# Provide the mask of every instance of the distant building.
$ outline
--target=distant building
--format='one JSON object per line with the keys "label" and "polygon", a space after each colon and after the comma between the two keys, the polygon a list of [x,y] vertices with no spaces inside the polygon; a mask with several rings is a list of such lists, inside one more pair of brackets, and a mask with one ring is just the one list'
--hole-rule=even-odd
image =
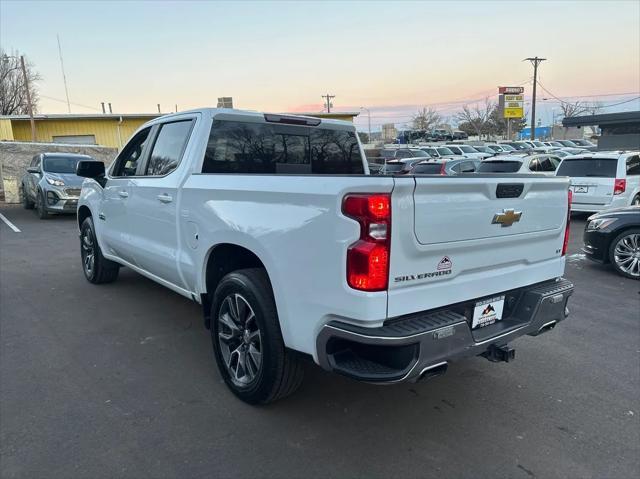
{"label": "distant building", "polygon": [[562,122],[563,126],[582,128],[586,126],[598,126],[601,131],[601,135],[598,141],[598,150],[617,150],[622,149],[629,150],[640,150],[640,111],[632,111],[617,113],[592,115],[564,118]]}
{"label": "distant building", "polygon": [[396,129],[394,124],[390,123],[392,124],[383,124],[382,127],[382,140],[386,142],[395,140],[397,136],[397,129]]}

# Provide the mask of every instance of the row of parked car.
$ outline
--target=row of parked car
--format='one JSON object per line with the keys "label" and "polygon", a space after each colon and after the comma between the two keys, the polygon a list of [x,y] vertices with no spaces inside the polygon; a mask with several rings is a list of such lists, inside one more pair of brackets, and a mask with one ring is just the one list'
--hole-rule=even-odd
{"label": "row of parked car", "polygon": [[572,212],[598,213],[589,217],[585,230],[583,251],[588,258],[599,262],[611,264],[617,272],[629,278],[640,279],[640,153],[636,151],[594,151],[596,146],[581,140],[561,140],[549,142],[522,141],[477,145],[465,144],[417,145],[401,148],[388,147],[381,151],[383,163],[370,162],[370,170],[383,175],[442,175],[451,176],[463,174],[536,174],[571,177]]}

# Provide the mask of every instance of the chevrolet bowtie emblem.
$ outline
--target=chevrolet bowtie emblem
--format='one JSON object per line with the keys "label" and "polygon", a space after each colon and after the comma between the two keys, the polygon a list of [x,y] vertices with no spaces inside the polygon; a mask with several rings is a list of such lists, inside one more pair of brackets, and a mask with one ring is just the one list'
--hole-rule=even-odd
{"label": "chevrolet bowtie emblem", "polygon": [[522,212],[518,212],[513,209],[504,209],[502,213],[497,213],[493,216],[492,224],[501,224],[502,227],[506,227],[510,226],[514,223],[519,221],[522,215]]}

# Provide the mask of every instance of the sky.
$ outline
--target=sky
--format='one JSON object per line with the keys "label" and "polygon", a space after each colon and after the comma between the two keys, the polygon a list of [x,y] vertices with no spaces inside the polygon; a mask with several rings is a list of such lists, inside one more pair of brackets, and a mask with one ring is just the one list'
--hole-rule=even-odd
{"label": "sky", "polygon": [[[369,109],[374,131],[383,123],[403,124],[420,106],[433,106],[446,118],[453,119],[462,105],[474,101],[497,100],[497,86],[524,85],[527,98],[531,93],[532,66],[523,58],[537,55],[548,59],[539,69],[539,81],[548,92],[539,90],[538,115],[546,125],[559,111],[556,97],[564,101],[600,101],[604,106],[640,97],[640,1],[407,1],[327,1],[323,2],[221,1],[28,1],[0,0],[0,46],[6,51],[24,53],[42,76],[39,86],[41,113],[66,113],[67,109],[56,35],[60,37],[72,113],[99,113],[101,101],[112,103],[114,113],[156,112],[158,102],[163,112],[215,105],[219,96],[233,96],[235,107],[264,111],[321,111],[324,93],[335,95],[333,102],[335,111]],[[640,99],[615,106],[609,110],[640,109]],[[356,124],[365,128],[369,115],[363,110]]]}

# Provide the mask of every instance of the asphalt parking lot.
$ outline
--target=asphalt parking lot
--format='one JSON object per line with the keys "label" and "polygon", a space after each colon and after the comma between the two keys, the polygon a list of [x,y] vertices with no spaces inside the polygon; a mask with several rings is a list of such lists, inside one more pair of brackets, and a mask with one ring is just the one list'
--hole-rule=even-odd
{"label": "asphalt parking lot", "polygon": [[516,340],[517,361],[494,364],[478,357],[454,364],[445,376],[421,383],[384,387],[366,385],[325,372],[309,363],[304,384],[296,395],[267,407],[251,407],[234,398],[223,383],[214,364],[208,331],[204,330],[198,305],[124,268],[117,283],[94,287],[82,277],[75,217],[54,217],[42,222],[31,211],[4,206],[0,210],[21,232],[17,233],[0,221],[0,477],[30,477],[96,478],[101,477],[392,477],[531,478],[535,477],[630,478],[640,475],[640,283],[620,277],[608,268],[588,262],[579,253],[585,216],[574,218],[566,274],[576,285],[569,319],[548,334]]}

